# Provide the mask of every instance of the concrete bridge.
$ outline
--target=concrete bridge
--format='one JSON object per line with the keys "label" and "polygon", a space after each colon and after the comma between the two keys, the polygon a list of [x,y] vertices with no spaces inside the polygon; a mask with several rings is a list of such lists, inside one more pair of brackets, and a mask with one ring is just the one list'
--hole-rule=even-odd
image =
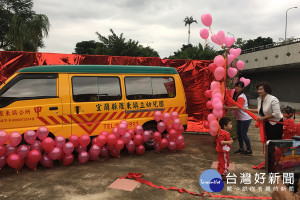
{"label": "concrete bridge", "polygon": [[256,91],[256,85],[260,82],[266,81],[271,85],[273,90],[273,94],[280,100],[282,107],[289,106],[293,107],[295,109],[300,109],[300,38],[291,41],[287,43],[282,42],[254,48],[242,51],[242,54],[238,57],[245,62],[245,66],[242,72],[242,76],[246,78],[250,78],[251,82],[249,86],[248,85],[245,92],[248,97],[250,105],[256,105],[256,99],[258,95]]}

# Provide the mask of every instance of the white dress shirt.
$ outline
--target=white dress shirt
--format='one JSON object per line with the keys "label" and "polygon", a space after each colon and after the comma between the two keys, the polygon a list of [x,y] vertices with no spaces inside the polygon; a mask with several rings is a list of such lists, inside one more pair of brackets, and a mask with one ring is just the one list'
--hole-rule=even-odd
{"label": "white dress shirt", "polygon": [[[275,121],[280,121],[283,117],[282,113],[281,113],[279,101],[276,97],[269,94],[267,94],[263,102],[263,112],[265,116],[272,114],[273,116],[274,117],[269,119]],[[259,113],[261,106],[261,101],[262,101],[261,97],[259,97],[257,98],[258,102],[258,107],[257,105],[258,113]],[[273,125],[275,125],[277,123],[275,122],[269,122]]]}

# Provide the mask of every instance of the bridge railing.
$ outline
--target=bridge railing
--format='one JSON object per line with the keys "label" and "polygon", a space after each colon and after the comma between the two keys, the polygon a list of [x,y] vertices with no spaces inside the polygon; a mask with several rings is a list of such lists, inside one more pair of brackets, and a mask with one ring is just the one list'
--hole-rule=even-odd
{"label": "bridge railing", "polygon": [[295,38],[291,39],[287,41],[278,42],[266,45],[256,47],[247,49],[246,50],[242,50],[241,54],[249,53],[262,50],[267,49],[268,49],[281,46],[288,45],[293,43],[297,43],[300,42],[300,38]]}

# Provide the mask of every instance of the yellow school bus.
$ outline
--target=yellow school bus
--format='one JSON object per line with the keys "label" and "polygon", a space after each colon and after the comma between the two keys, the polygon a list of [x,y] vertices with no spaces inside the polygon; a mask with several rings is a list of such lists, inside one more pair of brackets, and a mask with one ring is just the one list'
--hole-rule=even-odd
{"label": "yellow school bus", "polygon": [[100,134],[104,130],[110,132],[122,120],[126,120],[129,128],[133,129],[138,124],[143,126],[145,130],[156,130],[156,124],[153,117],[154,111],[170,112],[177,111],[182,124],[186,127],[188,117],[186,113],[186,100],[183,86],[180,78],[175,68],[165,67],[138,66],[96,65],[63,65],[61,66],[42,66],[30,67],[21,69],[0,86],[0,130],[4,130],[9,133],[17,131],[21,134],[28,130],[36,130],[41,126],[46,126],[50,132],[50,136],[54,137],[60,135],[67,138],[73,134],[79,136],[86,134],[93,136]]}

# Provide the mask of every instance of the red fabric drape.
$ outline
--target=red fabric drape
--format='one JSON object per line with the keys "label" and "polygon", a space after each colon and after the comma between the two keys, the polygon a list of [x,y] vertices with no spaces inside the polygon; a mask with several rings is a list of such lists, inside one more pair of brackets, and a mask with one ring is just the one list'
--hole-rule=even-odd
{"label": "red fabric drape", "polygon": [[213,74],[208,69],[208,65],[213,61],[201,60],[174,60],[149,57],[136,57],[118,56],[96,55],[85,55],[69,54],[47,53],[19,52],[5,51],[0,51],[0,84],[3,82],[21,68],[40,65],[77,65],[84,64],[113,65],[133,65],[156,66],[174,67],[178,72],[182,80],[186,95],[187,103],[187,111],[189,118],[188,131],[208,131],[203,128],[203,123],[210,111],[204,106],[207,100],[204,95],[205,90],[209,89],[209,86],[213,79]]}

